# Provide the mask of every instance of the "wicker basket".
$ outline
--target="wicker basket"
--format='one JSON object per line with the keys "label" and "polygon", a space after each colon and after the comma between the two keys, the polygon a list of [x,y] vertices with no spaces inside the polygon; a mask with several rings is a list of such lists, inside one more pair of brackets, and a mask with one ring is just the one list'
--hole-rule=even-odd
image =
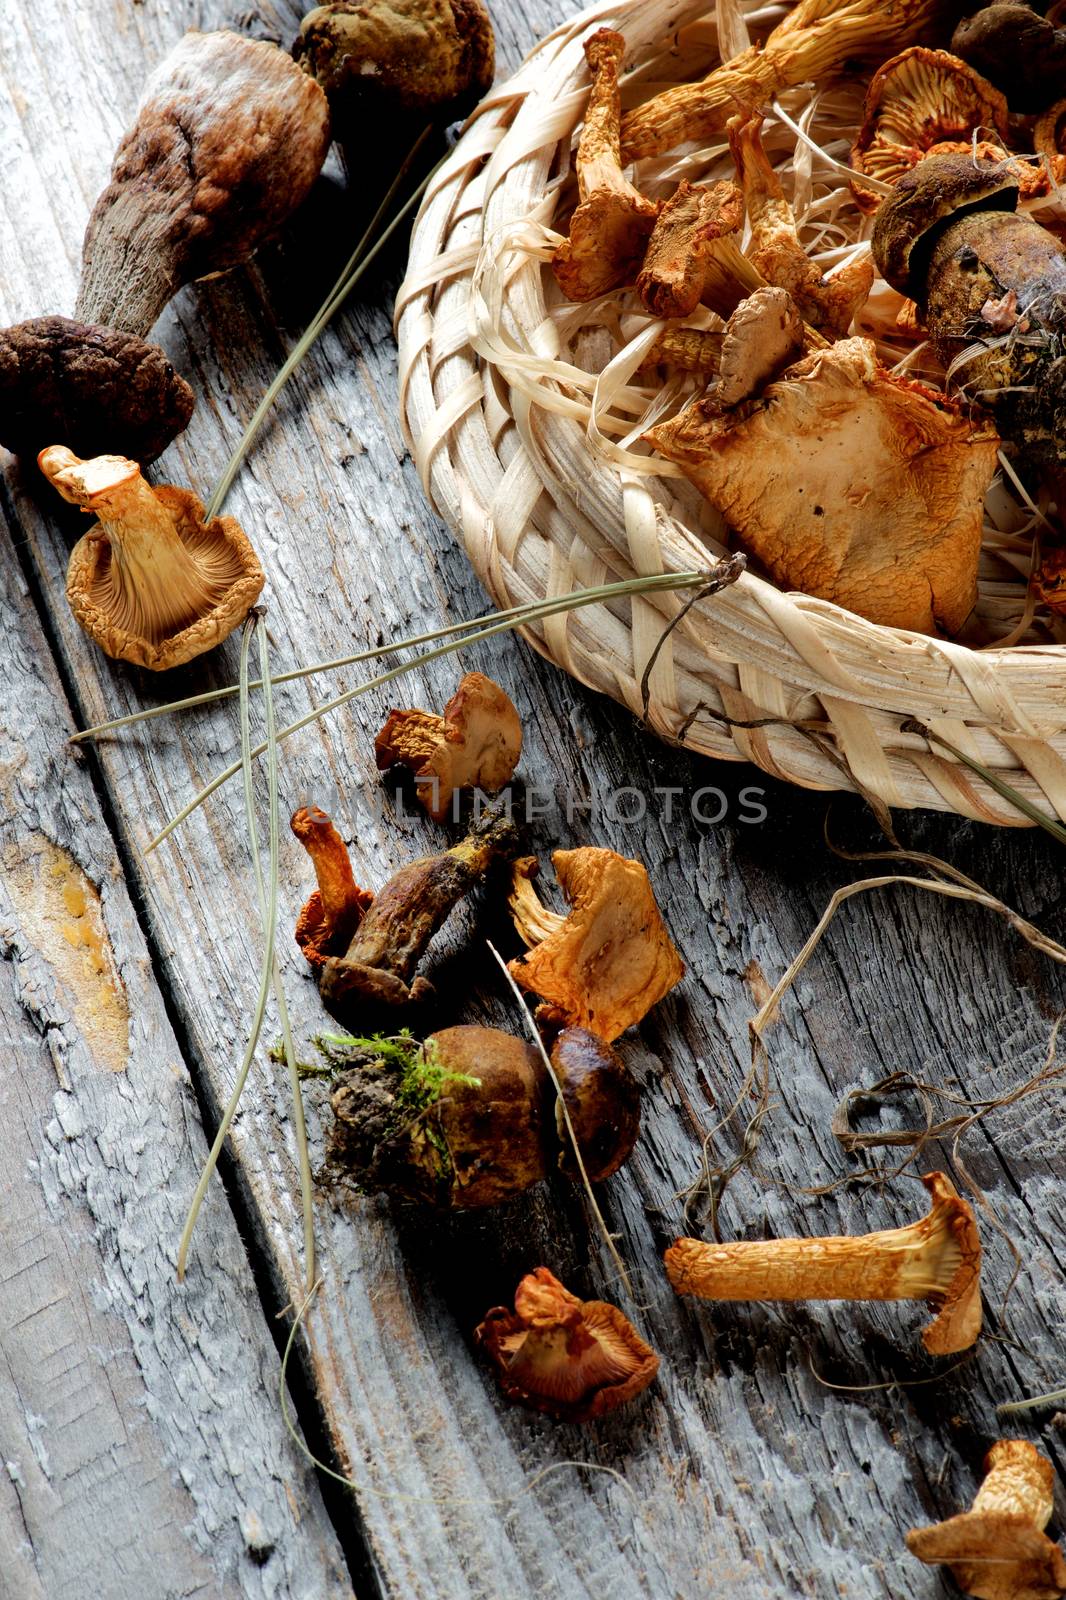
{"label": "wicker basket", "polygon": [[[426,196],[414,231],[408,273],[397,302],[402,406],[408,437],[427,495],[459,536],[482,583],[502,606],[559,595],[581,585],[707,565],[708,550],[721,555],[721,528],[695,491],[666,465],[653,476],[632,471],[606,434],[588,423],[589,392],[572,386],[581,317],[551,316],[550,223],[570,173],[571,149],[588,91],[582,41],[595,26],[616,26],[627,40],[629,103],[668,81],[700,75],[717,58],[713,24],[700,23],[703,5],[624,0],[581,13],[542,42],[512,78],[487,96]],[[869,623],[829,603],[779,590],[750,572],[734,585],[694,606],[670,635],[651,672],[647,723],[661,737],[716,758],[750,760],[775,777],[817,789],[862,788],[893,807],[928,807],[1004,825],[1025,824],[1018,811],[969,768],[903,725],[913,718],[1007,781],[1040,808],[1066,819],[1066,647],[1053,644],[981,650]],[[684,597],[663,594],[559,615],[528,634],[535,647],[583,683],[643,713],[642,681],[651,654]],[[758,729],[734,724],[771,718]]]}

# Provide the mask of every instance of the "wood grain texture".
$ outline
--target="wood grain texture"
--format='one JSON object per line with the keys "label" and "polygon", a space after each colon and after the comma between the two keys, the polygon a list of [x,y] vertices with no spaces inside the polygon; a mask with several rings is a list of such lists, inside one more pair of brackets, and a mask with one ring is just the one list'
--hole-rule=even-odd
{"label": "wood grain texture", "polygon": [[[638,1405],[581,1431],[505,1407],[472,1353],[470,1331],[490,1304],[508,1300],[521,1273],[543,1262],[577,1292],[625,1300],[576,1190],[559,1181],[495,1213],[439,1223],[378,1201],[316,1205],[324,1284],[302,1356],[342,1469],[355,1477],[373,1573],[363,1587],[402,1600],[681,1599],[709,1594],[933,1600],[944,1585],[903,1551],[902,1530],[969,1503],[1000,1402],[1065,1379],[1061,1093],[1023,1102],[967,1137],[964,1159],[1022,1252],[1022,1272],[1004,1315],[998,1309],[1014,1266],[1006,1243],[986,1222],[989,1334],[974,1357],[944,1376],[920,1354],[921,1307],[703,1307],[674,1299],[658,1257],[683,1223],[678,1193],[696,1173],[702,1137],[734,1102],[748,1069],[747,1017],[807,935],[832,889],[862,872],[824,849],[825,798],[779,788],[751,770],[714,768],[647,740],[622,711],[574,686],[514,639],[464,654],[460,665],[493,673],[515,698],[528,732],[523,777],[556,793],[557,805],[530,828],[533,848],[600,842],[645,859],[689,972],[684,984],[624,1047],[645,1088],[645,1131],[631,1164],[604,1186],[600,1203],[633,1275],[640,1328],[664,1357],[661,1378]],[[729,1235],[877,1229],[921,1213],[923,1192],[910,1182],[803,1197],[852,1170],[828,1130],[839,1096],[900,1066],[973,1097],[1003,1092],[1039,1066],[1066,981],[987,914],[897,889],[846,907],[769,1035],[775,1095],[757,1160],[771,1182],[745,1171],[727,1192],[722,1224]],[[229,501],[264,559],[275,670],[477,612],[485,602],[447,532],[427,510],[400,437],[387,307],[397,274],[394,259],[339,319],[292,385]],[[227,21],[287,39],[292,16],[173,1],[51,3],[12,14],[4,71],[12,88],[0,196],[0,311],[6,321],[72,304],[80,233],[146,69],[186,25]],[[153,857],[139,855],[152,831],[238,750],[232,706],[150,726],[101,745],[98,772],[192,1072],[215,1116],[228,1094],[254,1002],[258,933],[239,793],[231,784]],[[365,173],[347,190],[334,169],[297,225],[250,271],[179,294],[158,335],[200,396],[191,428],[154,476],[208,490],[290,340],[318,303],[372,202]],[[371,741],[390,703],[440,705],[461,667],[415,671],[397,690],[369,695],[285,747],[282,806],[325,805],[351,842],[358,877],[369,884],[446,837],[380,788]],[[235,678],[236,644],[161,681],[104,660],[75,628],[63,600],[63,568],[78,519],[45,497],[29,464],[8,469],[8,520],[49,606],[59,667],[86,722]],[[263,1054],[233,1133],[238,1203],[270,1268],[278,1308],[299,1291],[297,1188],[284,1082]],[[946,855],[1054,932],[1063,930],[1061,854],[1042,836],[997,834],[946,819],[906,817],[906,839]],[[480,942],[515,949],[497,906],[458,913],[433,949],[440,1004],[429,1021],[517,1022]],[[304,1045],[326,1018],[288,935],[311,878],[299,847],[286,838],[282,855],[282,954],[294,1024]],[[217,1229],[230,1228],[227,1196],[217,1184],[206,1206],[183,1308],[193,1331],[214,1315],[207,1277]],[[494,8],[505,66],[568,8],[540,1]],[[833,827],[854,847],[878,843],[858,805],[832,802]],[[114,857],[101,833],[79,835],[77,857],[96,882]],[[279,692],[284,715],[298,715],[329,692],[322,682]],[[610,797],[621,786],[647,797],[648,815],[626,824]],[[1040,1417],[1020,1425],[1063,1467],[1061,1436]],[[717,823],[691,814],[695,795],[720,788],[727,812]],[[307,1092],[319,1155],[324,1095]],[[177,1213],[193,1183],[184,1165],[172,1182]],[[145,1285],[162,1296],[170,1262],[158,1260]],[[739,1139],[733,1125],[715,1143],[727,1158]]]}

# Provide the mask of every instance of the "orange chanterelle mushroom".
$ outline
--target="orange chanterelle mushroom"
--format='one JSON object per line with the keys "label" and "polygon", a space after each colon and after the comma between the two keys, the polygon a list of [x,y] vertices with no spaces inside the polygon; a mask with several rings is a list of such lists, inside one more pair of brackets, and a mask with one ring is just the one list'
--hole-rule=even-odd
{"label": "orange chanterelle mushroom", "polygon": [[618,1407],[648,1387],[658,1372],[659,1358],[639,1336],[620,1309],[606,1302],[580,1300],[563,1286],[547,1268],[539,1267],[522,1279],[516,1291],[514,1313],[502,1306],[490,1309],[474,1335],[493,1363],[506,1397],[561,1420],[582,1423]]}
{"label": "orange chanterelle mushroom", "polygon": [[402,765],[415,774],[420,801],[434,821],[447,818],[454,796],[459,790],[477,788],[491,795],[501,791],[513,775],[522,750],[522,730],[517,711],[503,688],[481,673],[467,673],[440,716],[420,710],[392,710],[375,740],[375,755],[379,771]]}
{"label": "orange chanterelle mushroom", "polygon": [[203,504],[192,491],[170,486],[151,487],[143,478],[138,463],[109,454],[83,461],[63,446],[51,446],[39,454],[39,466],[61,496],[100,519],[74,547],[68,568],[67,595],[78,623],[108,655],[157,671],[185,663],[219,643],[244,620],[263,587],[264,575],[250,543],[234,519],[222,516],[205,523]]}
{"label": "orange chanterelle mushroom", "polygon": [[699,400],[646,435],[657,450],[680,466],[780,586],[832,601],[878,623],[926,633],[957,633],[975,603],[983,500],[996,467],[998,439],[990,426],[975,421],[956,402],[917,382],[893,375],[878,364],[873,343],[854,337],[813,353],[786,370],[757,396],[723,413],[712,397]]}
{"label": "orange chanterelle mushroom", "polygon": [[683,978],[685,969],[664,925],[645,867],[608,849],[586,847],[552,854],[557,878],[571,909],[565,917],[542,906],[530,882],[538,867],[533,857],[516,862],[510,904],[515,925],[531,953],[508,964],[519,986],[542,997],[537,1016],[548,1025],[578,1025],[610,1042],[636,1023]]}

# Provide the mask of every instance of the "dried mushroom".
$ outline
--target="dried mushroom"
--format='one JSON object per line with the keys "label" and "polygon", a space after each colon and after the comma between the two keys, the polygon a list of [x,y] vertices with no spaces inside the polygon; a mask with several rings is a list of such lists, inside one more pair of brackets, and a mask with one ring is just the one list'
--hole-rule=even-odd
{"label": "dried mushroom", "polygon": [[1033,578],[1033,587],[1038,600],[1057,615],[1066,615],[1066,548],[1060,546],[1043,549],[1040,566]]}
{"label": "dried mushroom", "polygon": [[467,673],[440,716],[420,710],[393,710],[375,739],[375,755],[379,771],[402,765],[414,773],[421,803],[433,820],[443,821],[452,809],[453,797],[462,790],[475,789],[495,795],[511,780],[522,750],[522,730],[517,711],[504,690],[491,679],[479,673]]}
{"label": "dried mushroom", "polygon": [[985,1476],[970,1510],[936,1525],[907,1532],[908,1550],[925,1564],[947,1564],[961,1591],[977,1600],[1057,1600],[1066,1593],[1066,1563],[1061,1548],[1044,1533],[1053,1511],[1054,1466],[1029,1441],[1000,1440],[991,1447],[984,1461]]}
{"label": "dried mushroom", "polygon": [[[330,1038],[327,1055],[337,1086],[331,1098],[334,1121],[328,1138],[331,1169],[367,1192],[383,1192],[446,1210],[481,1208],[508,1200],[557,1170],[578,1182],[579,1172],[569,1132],[538,1049],[497,1029],[461,1025],[439,1031],[420,1044],[405,1034],[388,1039]],[[587,1178],[595,1182],[615,1171],[630,1154],[639,1129],[639,1110],[634,1112],[635,1083],[611,1048],[574,1028],[558,1040],[550,1058],[566,1102]]]}
{"label": "dried mushroom", "polygon": [[427,945],[457,903],[484,879],[495,862],[512,860],[518,849],[518,833],[515,824],[497,808],[490,808],[475,822],[464,839],[444,853],[417,859],[399,870],[377,893],[344,953],[327,959],[321,973],[321,994],[329,1002],[351,1008],[356,1003],[393,1009],[429,997],[433,988],[415,971]]}
{"label": "dried mushroom", "polygon": [[839,1300],[852,1301],[922,1300],[937,1308],[937,1318],[923,1331],[922,1341],[932,1355],[950,1354],[971,1347],[980,1333],[982,1317],[980,1286],[981,1243],[972,1210],[943,1173],[932,1173],[922,1178],[933,1200],[928,1216],[907,1227],[862,1235],[749,1241],[714,1246],[692,1238],[678,1239],[665,1254],[666,1272],[676,1292],[710,1300],[759,1301]]}
{"label": "dried mushroom", "polygon": [[494,81],[495,43],[491,21],[483,0],[333,0],[308,12],[292,51],[303,68],[318,82],[328,97],[335,135],[346,145],[371,138],[384,144],[390,137],[411,138],[429,123],[444,126],[467,115]]}
{"label": "dried mushroom", "polygon": [[658,1372],[659,1359],[616,1306],[604,1302],[579,1300],[542,1266],[522,1279],[515,1293],[514,1313],[501,1306],[489,1310],[474,1337],[493,1363],[502,1389],[509,1399],[564,1421],[584,1422],[615,1409],[648,1387]]}
{"label": "dried mushroom", "polygon": [[508,967],[520,987],[541,997],[536,1016],[548,1026],[577,1025],[610,1042],[645,1016],[683,977],[685,969],[664,925],[645,867],[608,849],[586,848],[554,852],[552,859],[559,885],[571,909],[565,916],[547,910],[537,896],[530,880],[538,867],[532,857],[516,862],[510,905],[517,932],[529,948],[529,954],[512,961]]}
{"label": "dried mushroom", "polygon": [[831,601],[879,623],[926,633],[959,631],[975,601],[983,500],[997,465],[997,437],[941,394],[879,367],[871,341],[850,338],[803,358],[752,400],[722,414],[712,401],[699,400],[646,435],[659,452],[678,463],[780,586]]}
{"label": "dried mushroom", "polygon": [[797,306],[788,292],[780,288],[768,287],[756,291],[740,303],[727,322],[722,341],[721,356],[716,384],[703,396],[706,402],[725,410],[756,394],[776,375],[802,354],[804,343],[804,325]]}
{"label": "dried mushroom", "polygon": [[663,204],[651,235],[635,287],[646,309],[655,317],[670,318],[690,316],[702,302],[721,316],[728,317],[744,297],[763,285],[763,280],[739,247],[739,233],[744,217],[743,197],[733,183],[719,182],[705,188],[682,180],[673,195]]}
{"label": "dried mushroom", "polygon": [[79,319],[145,335],[180,286],[239,266],[279,228],[310,191],[330,142],[328,106],[322,90],[277,46],[221,31],[187,34],[148,78],[134,124],[119,144],[108,185],[95,204],[84,239],[82,278],[74,314]]}
{"label": "dried mushroom", "polygon": [[951,41],[951,49],[1005,93],[1013,112],[1042,111],[1060,92],[1066,73],[1066,31],[1022,0],[999,0],[959,22]]}
{"label": "dried mushroom", "polygon": [[800,242],[794,216],[778,177],[767,158],[761,139],[761,117],[731,118],[728,124],[729,143],[747,211],[751,233],[746,252],[757,272],[769,284],[788,291],[806,322],[830,339],[843,338],[869,294],[874,278],[873,264],[866,252],[847,261],[839,270],[828,276],[809,258]]}
{"label": "dried mushroom", "polygon": [[1066,99],[1059,99],[1037,121],[1033,137],[1035,150],[1047,163],[1050,174],[1055,183],[1062,184],[1066,179]]}
{"label": "dried mushroom", "polygon": [[41,470],[62,497],[100,519],[72,550],[67,577],[67,596],[77,622],[107,654],[157,672],[184,663],[217,645],[244,620],[263,588],[264,575],[249,541],[233,518],[219,517],[205,524],[203,504],[192,491],[170,486],[151,487],[143,478],[138,463],[109,454],[83,461],[65,447],[51,446],[38,457]]}
{"label": "dried mushroom", "polygon": [[887,282],[917,302],[937,356],[947,368],[950,383],[965,400],[988,407],[1002,436],[1018,445],[1037,466],[1056,466],[1066,459],[1066,364],[1061,359],[1066,281],[1066,246],[1031,217],[1016,213],[1019,191],[1016,176],[997,164],[981,165],[967,155],[930,156],[902,178],[876,215],[872,244],[875,260]]}
{"label": "dried mushroom", "polygon": [[644,196],[624,177],[619,156],[620,95],[617,75],[626,50],[622,35],[604,27],[585,41],[584,52],[593,78],[576,157],[579,203],[571,219],[569,235],[556,249],[551,265],[564,296],[578,302],[592,299],[634,278],[659,211],[656,204]]}
{"label": "dried mushroom", "polygon": [[[886,61],[872,77],[865,99],[863,124],[851,151],[850,164],[856,172],[893,184],[935,147],[951,141],[966,141],[962,149],[969,149],[971,135],[976,132],[982,142],[993,136],[997,144],[981,143],[982,153],[1004,159],[1008,124],[1008,104],[1002,94],[957,56],[917,45]],[[855,179],[851,185],[859,206],[870,213],[877,210],[883,194]]]}
{"label": "dried mushroom", "polygon": [[37,455],[51,440],[62,436],[80,456],[91,457],[114,449],[144,464],[153,461],[187,425],[194,408],[194,395],[162,350],[135,335],[58,316],[47,315],[0,330],[0,444],[17,455]]}
{"label": "dried mushroom", "polygon": [[303,907],[295,929],[295,939],[306,959],[316,969],[323,967],[328,959],[345,953],[373,900],[373,893],[356,885],[348,852],[331,818],[319,806],[300,808],[291,818],[290,828],[312,860],[318,886]]}
{"label": "dried mushroom", "polygon": [[826,76],[836,69],[858,60],[875,60],[925,38],[954,11],[948,0],[899,0],[887,6],[882,0],[799,0],[762,44],[754,44],[700,82],[675,85],[627,114],[622,123],[622,153],[625,160],[659,154],[689,140],[704,140],[724,129],[730,117],[742,110],[752,111],[768,103],[777,91]]}

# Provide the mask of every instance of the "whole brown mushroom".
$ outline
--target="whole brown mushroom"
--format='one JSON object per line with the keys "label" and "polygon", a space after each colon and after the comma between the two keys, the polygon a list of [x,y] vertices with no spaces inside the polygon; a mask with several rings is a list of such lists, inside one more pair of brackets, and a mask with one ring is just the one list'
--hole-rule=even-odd
{"label": "whole brown mushroom", "polygon": [[1059,96],[1066,73],[1066,31],[1023,0],[997,0],[960,21],[951,40],[951,50],[977,70],[1006,95],[1012,111],[1020,113],[1038,112]]}

